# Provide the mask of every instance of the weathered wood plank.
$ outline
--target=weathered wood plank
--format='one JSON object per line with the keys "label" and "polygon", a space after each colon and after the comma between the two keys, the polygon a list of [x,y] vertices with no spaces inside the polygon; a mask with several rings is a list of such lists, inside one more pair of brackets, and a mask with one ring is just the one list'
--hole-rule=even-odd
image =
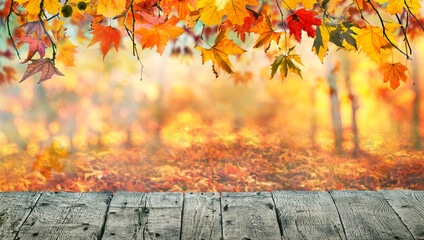
{"label": "weathered wood plank", "polygon": [[13,239],[17,234],[22,225],[32,210],[42,193],[40,192],[0,192],[0,239]]}
{"label": "weathered wood plank", "polygon": [[183,217],[181,239],[184,240],[198,239],[213,240],[218,240],[222,238],[221,214],[219,193],[186,193],[184,197]]}
{"label": "weathered wood plank", "polygon": [[183,200],[183,193],[149,193],[123,192],[117,192],[112,200],[107,217],[105,232],[103,239],[179,239],[181,230],[181,219]]}
{"label": "weathered wood plank", "polygon": [[416,239],[424,239],[424,191],[397,190],[380,190],[380,191],[388,202],[399,216],[415,238]]}
{"label": "weathered wood plank", "polygon": [[282,239],[346,239],[339,217],[337,210],[331,197],[328,192],[313,192],[291,191],[274,191],[272,194],[276,206],[278,219],[281,227],[282,235]]}
{"label": "weathered wood plank", "polygon": [[224,239],[259,239],[257,240],[265,239],[270,240],[277,239],[281,239],[281,234],[279,228],[274,204],[270,192],[259,192],[257,193],[222,193],[221,200],[221,206],[223,230],[223,235]]}
{"label": "weathered wood plank", "polygon": [[412,239],[414,238],[385,199],[381,193],[370,191],[329,191],[334,201],[340,216],[342,223],[344,227],[347,239]]}
{"label": "weathered wood plank", "polygon": [[143,239],[144,226],[141,221],[142,213],[145,209],[145,201],[146,193],[136,192],[122,192],[118,191],[114,196],[110,204],[109,209],[106,220],[105,231],[103,235],[103,239]]}
{"label": "weathered wood plank", "polygon": [[107,209],[112,195],[110,192],[90,192],[82,193],[60,192],[45,192],[37,203],[33,210],[21,228],[17,236],[20,240],[29,239],[96,239],[100,238],[102,233]]}

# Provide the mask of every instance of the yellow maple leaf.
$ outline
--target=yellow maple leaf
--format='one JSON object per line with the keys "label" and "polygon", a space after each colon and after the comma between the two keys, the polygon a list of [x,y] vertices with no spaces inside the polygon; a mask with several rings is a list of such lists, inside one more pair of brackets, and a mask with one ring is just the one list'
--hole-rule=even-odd
{"label": "yellow maple leaf", "polygon": [[97,7],[97,14],[100,14],[104,16],[105,17],[114,17],[121,14],[122,13],[126,10],[126,1],[118,0],[98,0]]}
{"label": "yellow maple leaf", "polygon": [[[25,8],[27,12],[31,15],[36,15],[40,13],[40,5],[42,1],[43,0],[18,0],[17,2],[21,4],[27,3],[26,7]],[[43,2],[43,6],[45,10],[52,14],[56,14],[61,6],[58,0],[44,0]]]}
{"label": "yellow maple leaf", "polygon": [[215,40],[214,45],[210,49],[206,49],[202,47],[198,46],[194,47],[198,50],[201,51],[202,55],[203,64],[208,61],[211,60],[213,64],[213,69],[217,78],[219,75],[218,70],[222,69],[226,72],[231,74],[235,72],[233,72],[233,67],[229,59],[229,55],[243,54],[245,51],[234,43],[233,41],[227,38],[227,30],[222,30],[224,31],[220,31]]}
{"label": "yellow maple leaf", "polygon": [[299,3],[302,3],[302,6],[307,9],[313,9],[314,4],[319,3],[315,0],[283,0],[281,4],[282,6],[288,10],[292,9],[296,9]]}
{"label": "yellow maple leaf", "polygon": [[384,78],[383,80],[385,84],[386,83],[390,81],[390,85],[393,90],[394,88],[394,90],[400,86],[400,80],[406,82],[407,77],[404,72],[408,70],[408,68],[399,62],[397,63],[388,63],[386,64],[381,68],[383,72]]}
{"label": "yellow maple leaf", "polygon": [[312,49],[313,49],[314,53],[318,56],[322,63],[324,58],[327,54],[328,48],[328,43],[330,39],[330,32],[336,28],[326,24],[323,24],[318,27],[317,28],[316,35]]}
{"label": "yellow maple leaf", "polygon": [[386,8],[386,11],[393,15],[394,14],[400,14],[404,8],[407,10],[409,9],[413,14],[417,14],[420,7],[421,8],[422,7],[419,1],[420,0],[376,0],[381,4],[383,4],[388,2],[388,4]]}
{"label": "yellow maple leaf", "polygon": [[[360,47],[360,51],[365,52],[369,57],[378,62],[381,60],[382,56],[381,57],[382,50],[391,48],[392,46],[390,42],[384,37],[383,32],[383,28],[372,26],[367,26],[363,28],[352,27],[352,30],[357,34],[356,37],[358,48]],[[396,39],[392,32],[401,25],[387,22],[385,25],[386,31],[385,31],[388,38],[392,43],[396,45]]]}
{"label": "yellow maple leaf", "polygon": [[215,24],[220,24],[223,17],[226,15],[232,24],[243,25],[244,23],[244,18],[250,16],[249,12],[246,8],[246,5],[256,6],[259,3],[255,0],[198,0],[197,5],[200,10],[200,16],[199,20],[203,22],[207,26],[211,26]]}

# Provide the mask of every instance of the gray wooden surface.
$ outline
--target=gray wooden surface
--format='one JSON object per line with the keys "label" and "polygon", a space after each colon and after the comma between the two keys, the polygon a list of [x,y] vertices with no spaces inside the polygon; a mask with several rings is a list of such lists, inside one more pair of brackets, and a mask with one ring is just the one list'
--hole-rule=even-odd
{"label": "gray wooden surface", "polygon": [[388,202],[408,228],[412,234],[416,239],[424,239],[424,191],[418,191],[396,190],[380,190],[380,191]]}
{"label": "gray wooden surface", "polygon": [[285,191],[276,191],[272,193],[275,203],[279,221],[282,232],[282,239],[346,239],[342,227],[337,210],[331,197],[328,192],[307,192]]}
{"label": "gray wooden surface", "polygon": [[220,239],[222,235],[220,200],[219,193],[186,193],[184,201],[183,222],[181,240],[200,239]]}
{"label": "gray wooden surface", "polygon": [[282,191],[254,193],[213,193],[159,193],[117,192],[114,196],[107,192],[72,193],[68,192],[0,192],[0,240],[26,239],[151,239],[236,240],[313,239],[424,239],[424,191],[390,190],[382,190],[378,192],[368,191],[340,191],[320,192]]}
{"label": "gray wooden surface", "polygon": [[33,210],[21,228],[18,235],[18,239],[40,239],[44,240],[49,239],[98,239],[102,234],[102,230],[104,225],[106,213],[112,196],[112,192],[90,192],[82,193],[60,192],[45,192],[40,198]]}
{"label": "gray wooden surface", "polygon": [[117,192],[110,205],[106,223],[105,231],[103,239],[180,239],[183,197],[183,193],[150,193],[124,192]]}
{"label": "gray wooden surface", "polygon": [[344,227],[347,239],[368,239],[372,240],[381,239],[413,239],[412,235],[385,199],[381,193],[368,191],[330,191],[332,198],[333,198],[341,219],[342,223]]}
{"label": "gray wooden surface", "polygon": [[0,192],[0,239],[13,239],[17,234],[22,225],[26,219],[29,215],[41,195],[41,192]]}
{"label": "gray wooden surface", "polygon": [[258,192],[256,193],[222,193],[221,200],[221,205],[223,229],[223,235],[224,239],[281,239],[274,203],[270,193],[268,192]]}

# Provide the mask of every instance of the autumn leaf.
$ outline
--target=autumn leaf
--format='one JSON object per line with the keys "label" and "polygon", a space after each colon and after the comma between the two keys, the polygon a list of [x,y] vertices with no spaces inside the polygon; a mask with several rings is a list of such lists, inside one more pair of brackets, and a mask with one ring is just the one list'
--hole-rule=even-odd
{"label": "autumn leaf", "polygon": [[159,3],[163,13],[167,16],[171,14],[173,9],[175,8],[179,18],[183,19],[189,17],[191,12],[197,9],[197,4],[196,0],[187,0],[183,1],[179,0],[161,0],[160,3]]}
{"label": "autumn leaf", "polygon": [[328,43],[330,40],[330,31],[335,28],[325,24],[323,24],[318,27],[316,27],[316,37],[315,37],[312,49],[317,56],[318,56],[322,63],[324,58],[327,54],[328,48]]}
{"label": "autumn leaf", "polygon": [[3,66],[2,71],[0,71],[0,86],[5,83],[8,82],[12,82],[12,80],[16,80],[16,75],[17,73],[15,69],[9,66]]}
{"label": "autumn leaf", "polygon": [[142,37],[139,38],[143,48],[152,48],[157,45],[157,51],[161,56],[169,41],[174,39],[186,31],[184,29],[175,25],[180,21],[177,17],[172,17],[164,22],[160,23],[154,25],[149,28],[140,27],[140,28],[134,32]]}
{"label": "autumn leaf", "polygon": [[228,56],[231,55],[242,54],[246,51],[237,46],[232,40],[227,39],[227,34],[228,30],[220,31],[215,40],[214,45],[210,49],[206,49],[202,47],[198,46],[194,47],[198,50],[202,52],[202,56],[203,64],[208,61],[211,60],[213,64],[213,70],[217,78],[219,75],[218,70],[222,69],[226,72],[231,74],[234,73],[232,68],[233,68],[230,61]]}
{"label": "autumn leaf", "polygon": [[314,4],[318,3],[318,1],[316,0],[283,0],[283,1],[281,5],[287,9],[285,10],[296,9],[299,3],[302,3],[302,6],[306,9],[313,9]]}
{"label": "autumn leaf", "polygon": [[56,14],[61,6],[58,0],[19,0],[16,2],[19,2],[21,4],[26,4],[25,10],[31,15],[36,15],[40,13],[40,7],[41,1],[43,1],[43,6],[48,12],[52,14]]}
{"label": "autumn leaf", "polygon": [[355,26],[351,23],[352,22],[346,21],[338,25],[335,29],[331,31],[330,36],[330,42],[334,43],[336,46],[347,49],[348,50],[356,50],[358,49],[356,40],[355,38],[357,34],[351,28]]}
{"label": "autumn leaf", "polygon": [[100,47],[103,54],[103,60],[113,44],[117,52],[122,33],[119,30],[110,26],[105,26],[99,25],[92,31],[93,37],[91,41],[88,46],[89,47],[96,43],[100,41]]}
{"label": "autumn leaf", "polygon": [[400,86],[400,80],[406,82],[407,77],[405,73],[408,69],[408,68],[399,62],[397,63],[389,63],[385,64],[382,68],[382,70],[384,77],[383,81],[386,83],[390,81],[390,85],[393,90],[394,90]]}
{"label": "autumn leaf", "polygon": [[34,33],[36,33],[36,35],[39,39],[44,33],[44,32],[42,28],[41,22],[39,21],[30,21],[32,22],[28,22],[20,26],[21,27],[26,27],[26,31],[25,33],[26,35],[30,35]]}
{"label": "autumn leaf", "polygon": [[40,56],[40,58],[43,58],[45,54],[45,50],[46,46],[43,41],[42,41],[31,36],[25,35],[27,36],[22,37],[19,39],[21,42],[29,44],[29,49],[28,54],[26,59],[23,63],[27,62],[34,56],[36,52],[38,52]]}
{"label": "autumn leaf", "polygon": [[302,78],[301,72],[300,68],[294,63],[296,62],[299,64],[303,65],[303,64],[299,55],[290,53],[295,49],[291,48],[288,53],[287,55],[283,54],[279,55],[274,61],[271,65],[271,78],[273,78],[279,67],[280,69],[280,75],[283,82],[284,80],[290,72],[297,74],[298,76]]}
{"label": "autumn leaf", "polygon": [[270,16],[269,15],[264,17],[262,22],[249,30],[260,35],[256,42],[255,43],[254,48],[266,47],[264,48],[268,50],[270,46],[272,41],[276,42],[278,45],[281,36],[286,33],[282,32],[278,33],[273,30]]}
{"label": "autumn leaf", "polygon": [[294,35],[296,40],[301,43],[302,34],[302,30],[307,32],[308,36],[313,38],[315,35],[316,30],[312,28],[312,25],[319,26],[320,26],[322,22],[321,19],[316,18],[317,13],[316,12],[303,9],[300,9],[295,12],[287,17],[288,27],[290,31],[290,35]]}
{"label": "autumn leaf", "polygon": [[234,24],[228,19],[226,19],[220,27],[231,28],[237,33],[237,37],[244,43],[246,39],[246,35],[251,33],[252,26],[255,26],[263,21],[263,16],[253,11],[254,10],[246,9],[248,10],[250,15],[247,17],[245,17],[243,25],[240,25]]}
{"label": "autumn leaf", "polygon": [[52,25],[52,26],[47,25],[47,26],[53,33],[54,39],[55,37],[56,43],[57,49],[58,49],[56,58],[58,62],[62,62],[64,64],[68,66],[74,66],[74,56],[77,47],[69,40],[70,36],[66,36],[66,32],[67,28],[63,26],[65,22],[60,20],[54,19]]}
{"label": "autumn leaf", "polygon": [[200,10],[200,16],[199,20],[203,22],[207,26],[211,26],[215,24],[220,24],[224,16],[227,16],[228,18],[233,24],[242,25],[244,24],[244,19],[249,16],[249,12],[246,8],[246,5],[255,6],[259,3],[255,0],[198,0],[197,5]]}
{"label": "autumn leaf", "polygon": [[28,66],[24,75],[20,81],[21,82],[22,82],[31,76],[39,72],[41,72],[41,76],[38,82],[39,83],[40,83],[49,79],[54,75],[64,76],[55,66],[53,61],[49,58],[45,58],[45,59],[32,60],[32,63],[28,64]]}
{"label": "autumn leaf", "polygon": [[97,5],[97,14],[102,15],[105,17],[109,17],[109,18],[117,16],[123,13],[126,9],[126,1],[120,0],[98,0]]}
{"label": "autumn leaf", "polygon": [[387,12],[393,15],[396,14],[401,14],[404,8],[408,11],[408,10],[415,15],[418,14],[418,10],[422,7],[419,0],[376,0],[381,4],[383,4],[388,3],[386,9]]}
{"label": "autumn leaf", "polygon": [[[392,46],[388,40],[384,37],[382,28],[367,25],[365,28],[352,27],[352,29],[357,35],[356,40],[359,49],[360,46],[360,51],[364,52],[375,61],[380,61],[381,57],[381,50],[391,48]],[[396,44],[396,39],[392,32],[401,25],[388,22],[386,25],[385,23],[387,37],[392,41],[392,43]]]}

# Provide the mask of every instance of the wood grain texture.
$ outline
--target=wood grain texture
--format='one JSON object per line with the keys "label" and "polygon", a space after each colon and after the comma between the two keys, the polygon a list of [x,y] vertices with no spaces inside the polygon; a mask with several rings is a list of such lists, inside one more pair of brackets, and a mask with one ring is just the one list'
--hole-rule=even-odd
{"label": "wood grain texture", "polygon": [[381,193],[370,191],[329,191],[334,201],[340,216],[342,223],[344,227],[347,239],[414,239],[411,234],[385,199]]}
{"label": "wood grain texture", "polygon": [[22,225],[26,219],[29,215],[42,193],[40,192],[0,192],[0,239],[14,239]]}
{"label": "wood grain texture", "polygon": [[221,198],[221,206],[223,230],[223,239],[240,239],[248,240],[259,239],[257,240],[265,239],[270,240],[277,239],[281,239],[281,235],[278,224],[274,203],[269,192],[260,192],[256,193],[222,193]]}
{"label": "wood grain texture", "polygon": [[181,226],[181,218],[183,202],[183,193],[149,193],[123,192],[117,192],[112,201],[109,210],[106,222],[105,233],[102,239],[167,239],[171,240],[180,238]]}
{"label": "wood grain texture", "polygon": [[109,192],[90,192],[82,193],[60,192],[45,192],[39,200],[31,213],[19,231],[18,236],[19,240],[28,239],[40,239],[44,240],[51,239],[99,239],[102,235],[107,209],[113,194]]}
{"label": "wood grain texture", "polygon": [[219,193],[186,193],[184,197],[183,217],[181,239],[184,240],[198,239],[211,240],[217,240],[222,238],[221,214]]}
{"label": "wood grain texture", "polygon": [[275,204],[282,233],[282,239],[346,239],[344,234],[342,225],[340,221],[338,213],[330,194],[326,192],[314,192],[292,191],[276,191],[272,193]]}
{"label": "wood grain texture", "polygon": [[142,217],[145,206],[145,201],[146,193],[136,192],[117,192],[114,196],[110,204],[109,209],[106,220],[105,231],[103,235],[103,239],[143,239],[143,233],[145,228],[142,222]]}
{"label": "wood grain texture", "polygon": [[388,202],[404,223],[413,235],[415,239],[419,239],[424,240],[424,191],[398,190],[380,190],[380,191]]}

